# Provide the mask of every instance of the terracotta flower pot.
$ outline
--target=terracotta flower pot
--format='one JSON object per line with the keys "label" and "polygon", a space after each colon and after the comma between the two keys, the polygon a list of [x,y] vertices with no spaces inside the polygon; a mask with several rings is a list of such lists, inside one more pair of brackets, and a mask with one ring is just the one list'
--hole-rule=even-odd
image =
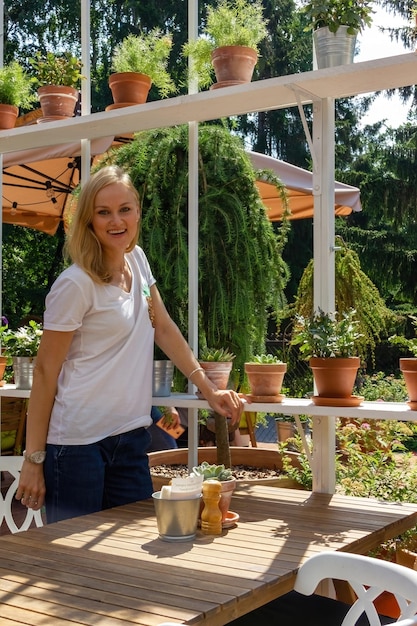
{"label": "terracotta flower pot", "polygon": [[417,408],[417,358],[400,358],[400,369],[403,375],[405,382],[409,399],[407,403],[411,409],[416,410]]}
{"label": "terracotta flower pot", "polygon": [[140,73],[132,72],[113,73],[109,77],[109,86],[111,90],[114,103],[106,108],[108,110],[125,106],[129,106],[137,104],[142,104],[146,102],[151,85],[151,80],[149,76]]}
{"label": "terracotta flower pot", "polygon": [[0,357],[0,383],[3,384],[3,377],[7,363],[7,357],[1,356]]}
{"label": "terracotta flower pot", "polygon": [[0,104],[0,130],[4,130],[14,128],[16,123],[16,120],[18,116],[19,110],[18,108],[12,105],[4,104]]}
{"label": "terracotta flower pot", "polygon": [[250,385],[252,400],[256,401],[275,402],[281,402],[283,398],[281,394],[281,390],[284,377],[287,367],[285,363],[278,364],[268,363],[248,363],[244,364],[245,371]]}
{"label": "terracotta flower pot", "polygon": [[200,365],[205,371],[206,376],[216,385],[218,389],[224,390],[228,388],[229,379],[233,364],[232,362],[208,361],[199,361]]}
{"label": "terracotta flower pot", "polygon": [[77,89],[71,87],[59,85],[46,85],[38,88],[38,96],[43,115],[43,121],[73,117],[76,105],[78,101],[79,93]]}
{"label": "terracotta flower pot", "polygon": [[251,81],[255,65],[256,65],[258,56],[256,51],[252,48],[244,46],[225,46],[215,49],[212,53],[212,62],[216,76],[217,84],[212,85],[212,89],[228,86],[246,83]]}
{"label": "terracotta flower pot", "polygon": [[313,372],[314,379],[319,397],[331,399],[334,398],[351,398],[352,392],[360,362],[359,357],[337,358],[326,358],[312,357],[309,362],[311,368]]}

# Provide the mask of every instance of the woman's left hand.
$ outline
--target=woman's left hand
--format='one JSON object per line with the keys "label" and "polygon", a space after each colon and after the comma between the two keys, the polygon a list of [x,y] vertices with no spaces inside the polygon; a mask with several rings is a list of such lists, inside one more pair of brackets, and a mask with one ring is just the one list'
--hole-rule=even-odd
{"label": "woman's left hand", "polygon": [[207,399],[212,409],[217,413],[231,419],[232,424],[238,423],[243,412],[245,404],[249,401],[244,394],[239,394],[232,390],[212,390],[212,392]]}

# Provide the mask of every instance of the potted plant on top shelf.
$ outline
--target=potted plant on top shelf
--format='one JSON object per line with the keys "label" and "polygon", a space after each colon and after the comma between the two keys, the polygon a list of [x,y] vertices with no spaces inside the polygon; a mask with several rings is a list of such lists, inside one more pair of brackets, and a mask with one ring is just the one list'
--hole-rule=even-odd
{"label": "potted plant on top shelf", "polygon": [[0,130],[14,128],[19,111],[19,107],[25,108],[29,108],[32,103],[36,101],[36,95],[33,88],[33,79],[27,74],[22,66],[17,61],[13,61],[0,69],[0,109],[1,115]]}
{"label": "potted plant on top shelf", "polygon": [[151,85],[154,84],[163,99],[177,90],[168,70],[168,61],[172,46],[172,36],[156,28],[148,32],[137,35],[130,34],[115,48],[112,59],[112,69],[114,73],[109,76],[109,86],[112,92],[114,104],[107,107],[107,110],[146,102]]}
{"label": "potted plant on top shelf", "polygon": [[238,0],[220,0],[216,7],[208,6],[207,11],[207,18],[200,37],[185,44],[183,48],[184,55],[191,58],[191,76],[196,78],[200,87],[204,88],[210,86],[213,82],[213,72],[218,82],[211,87],[215,88],[250,82],[258,58],[259,50],[258,45],[267,35],[267,21],[263,15],[263,6],[260,1]]}
{"label": "potted plant on top shelf", "polygon": [[38,121],[42,122],[68,118],[74,116],[79,96],[79,89],[81,81],[84,77],[81,72],[82,65],[81,61],[70,53],[56,54],[48,52],[44,55],[38,51],[30,61],[38,88],[38,95],[43,115]]}
{"label": "potted plant on top shelf", "polygon": [[0,328],[0,334],[2,351],[2,355],[7,358],[7,363],[13,365],[14,377],[16,388],[21,389],[30,389],[32,384],[33,370],[42,334],[42,325],[31,319],[27,325],[20,327],[15,331],[8,328],[7,324]]}
{"label": "potted plant on top shelf", "polygon": [[301,10],[310,22],[305,30],[312,30],[318,69],[341,65],[353,62],[354,53],[357,35],[367,26],[372,25],[373,0],[307,0]]}
{"label": "potted plant on top shelf", "polygon": [[362,336],[358,329],[359,320],[355,319],[356,310],[351,309],[340,314],[334,313],[326,313],[319,309],[309,317],[296,315],[292,336],[291,344],[299,347],[301,358],[308,360],[312,371],[318,395],[313,396],[313,402],[318,405],[331,406],[358,406],[364,398],[358,396],[352,396],[352,392],[361,359],[357,356],[358,342]]}

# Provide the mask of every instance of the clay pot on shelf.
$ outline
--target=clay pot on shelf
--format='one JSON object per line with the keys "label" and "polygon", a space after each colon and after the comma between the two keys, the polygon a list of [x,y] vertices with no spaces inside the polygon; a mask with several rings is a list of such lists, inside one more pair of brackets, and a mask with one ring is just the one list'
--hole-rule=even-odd
{"label": "clay pot on shelf", "polygon": [[246,46],[223,46],[215,49],[212,53],[212,63],[215,73],[217,82],[210,87],[214,89],[251,82],[253,73],[258,57],[257,50]]}
{"label": "clay pot on shelf", "polygon": [[73,117],[79,96],[79,91],[72,87],[60,85],[45,85],[38,88],[38,96],[43,115],[44,116],[37,121],[42,122]]}
{"label": "clay pot on shelf", "polygon": [[200,365],[204,370],[207,377],[216,385],[218,389],[224,390],[227,389],[230,375],[232,369],[233,363],[229,362],[199,361]]}
{"label": "clay pot on shelf", "polygon": [[281,402],[284,396],[280,393],[287,367],[286,363],[253,363],[247,362],[244,366],[250,387],[252,400],[256,402]]}
{"label": "clay pot on shelf", "polygon": [[15,127],[16,121],[18,116],[19,110],[16,106],[11,105],[7,104],[0,104],[0,130],[5,130],[10,129]]}
{"label": "clay pot on shelf", "polygon": [[[360,364],[360,357],[331,357],[327,358],[317,357],[311,357],[309,364],[312,370],[317,393],[313,398],[314,404],[326,404],[327,399],[330,405],[342,406],[347,402],[359,403],[364,399],[352,395],[356,377]],[[338,399],[342,400],[341,404],[336,403]]]}
{"label": "clay pot on shelf", "polygon": [[135,72],[121,72],[109,75],[109,86],[111,90],[114,104],[106,107],[106,111],[127,106],[142,104],[146,102],[151,85],[151,79],[147,75]]}
{"label": "clay pot on shelf", "polygon": [[409,399],[407,403],[412,410],[417,410],[417,358],[411,358],[400,358],[399,361],[400,365],[400,369],[403,375],[405,382]]}

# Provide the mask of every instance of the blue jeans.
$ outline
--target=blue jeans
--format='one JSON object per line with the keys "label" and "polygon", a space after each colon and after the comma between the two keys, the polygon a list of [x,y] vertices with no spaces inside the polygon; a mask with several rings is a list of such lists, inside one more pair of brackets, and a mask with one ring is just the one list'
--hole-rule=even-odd
{"label": "blue jeans", "polygon": [[58,445],[48,444],[44,469],[46,488],[46,515],[48,523],[70,518],[133,502],[151,497],[153,491],[146,451],[149,446],[151,438],[146,428],[139,428],[129,432],[108,437],[96,443],[85,445]]}

